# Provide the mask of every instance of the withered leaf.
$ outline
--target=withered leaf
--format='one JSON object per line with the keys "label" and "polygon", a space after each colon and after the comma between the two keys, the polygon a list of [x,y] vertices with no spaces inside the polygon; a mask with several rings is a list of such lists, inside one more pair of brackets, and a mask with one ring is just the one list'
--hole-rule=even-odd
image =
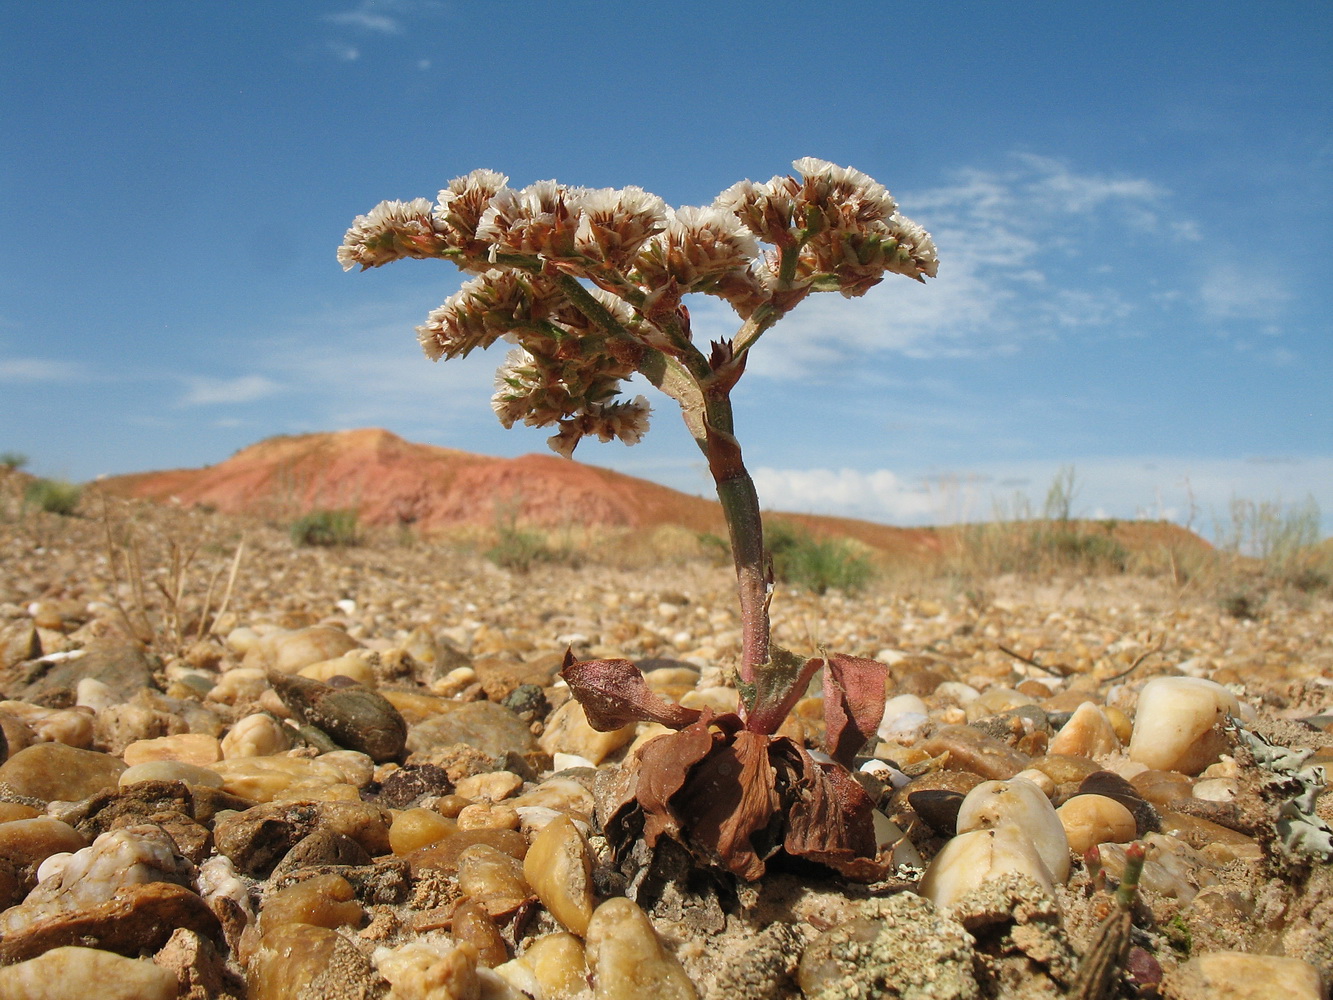
{"label": "withered leaf", "polygon": [[687,818],[690,845],[697,849],[702,848],[709,858],[744,879],[753,881],[765,872],[764,857],[777,848],[779,836],[771,827],[781,822],[774,770],[769,759],[770,736],[742,729],[731,742],[719,742],[712,751],[691,773],[687,784],[674,800],[679,813]]}
{"label": "withered leaf", "polygon": [[643,837],[650,846],[655,846],[659,837],[664,834],[678,840],[682,839],[680,821],[671,801],[689,779],[691,769],[708,755],[722,736],[710,730],[707,718],[701,720],[676,733],[665,734],[649,741],[641,747],[631,764],[635,772],[634,796],[644,813]]}
{"label": "withered leaf", "polygon": [[884,664],[872,659],[834,654],[828,658],[824,673],[825,752],[849,769],[853,765],[854,759],[877,729],[882,719],[886,699],[885,680],[887,669]]}
{"label": "withered leaf", "polygon": [[633,662],[623,659],[609,659],[576,661],[568,651],[560,675],[568,684],[574,697],[584,709],[589,723],[596,731],[609,732],[640,721],[653,721],[674,729],[682,729],[700,720],[700,711],[669,703],[654,694],[648,686],[643,674]]}
{"label": "withered leaf", "polygon": [[787,852],[828,866],[851,878],[865,882],[877,881],[885,876],[888,867],[876,860],[877,846],[873,823],[873,804],[865,791],[846,769],[839,765],[818,763],[792,741],[779,737],[772,740],[771,751],[775,765],[790,779],[784,848]]}

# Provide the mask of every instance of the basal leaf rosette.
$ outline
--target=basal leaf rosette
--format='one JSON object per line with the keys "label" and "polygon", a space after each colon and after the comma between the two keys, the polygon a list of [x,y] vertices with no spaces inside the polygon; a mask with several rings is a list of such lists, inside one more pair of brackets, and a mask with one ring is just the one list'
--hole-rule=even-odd
{"label": "basal leaf rosette", "polygon": [[[875,661],[837,655],[806,660],[776,649],[777,659],[758,672],[764,683],[741,688],[744,714],[716,714],[669,703],[652,692],[636,665],[625,659],[577,661],[569,654],[561,673],[594,729],[607,732],[637,721],[653,721],[676,731],[648,741],[622,768],[620,790],[599,811],[608,839],[621,855],[638,838],[654,848],[664,836],[680,843],[700,862],[752,881],[764,875],[767,862],[780,852],[822,864],[850,878],[870,883],[886,876],[889,862],[877,850],[871,799],[848,769],[883,717],[885,666]],[[777,730],[815,673],[824,669],[826,740],[822,760]]]}

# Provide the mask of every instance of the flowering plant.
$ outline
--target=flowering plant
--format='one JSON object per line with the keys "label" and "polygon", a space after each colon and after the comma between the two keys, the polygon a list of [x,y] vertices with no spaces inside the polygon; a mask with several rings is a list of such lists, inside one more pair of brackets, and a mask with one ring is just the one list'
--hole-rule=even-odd
{"label": "flowering plant", "polygon": [[[868,800],[844,769],[878,724],[884,698],[882,664],[850,657],[801,658],[770,644],[768,568],[758,498],[735,435],[730,395],[758,338],[809,295],[822,290],[859,297],[891,272],[923,281],[937,272],[936,250],[928,233],[901,215],[887,189],[859,171],[807,157],[793,163],[800,177],[778,176],[765,183],[738,182],[706,207],[673,208],[638,187],[591,190],[543,180],[516,192],[499,173],[482,169],[452,181],[436,200],[386,201],[355,220],[337,254],[345,269],[376,267],[404,257],[447,259],[473,276],[418,328],[420,342],[431,359],[459,357],[503,339],[515,344],[497,373],[492,405],[502,424],[556,427],[549,446],[568,457],[584,436],[635,444],[647,429],[649,406],[645,398],[621,399],[622,382],[637,372],[679,403],[687,427],[706,458],[726,518],[737,576],[742,626],[739,713],[715,717],[668,705],[650,695],[634,665],[624,660],[569,661],[563,673],[594,726],[607,729],[650,718],[676,728],[674,751],[649,743],[636,761],[646,840],[668,833],[741,876],[754,879],[765,869],[760,855],[781,847],[855,874],[875,852]],[[831,764],[817,762],[794,742],[773,735],[819,668],[824,667]],[[702,348],[694,342],[685,294],[713,295],[728,302],[742,321],[735,336]]]}

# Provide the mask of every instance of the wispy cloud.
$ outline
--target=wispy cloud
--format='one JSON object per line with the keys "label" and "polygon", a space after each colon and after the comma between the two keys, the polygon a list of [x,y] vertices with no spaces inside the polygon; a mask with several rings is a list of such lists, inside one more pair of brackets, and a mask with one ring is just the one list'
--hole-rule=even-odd
{"label": "wispy cloud", "polygon": [[90,377],[86,367],[79,363],[36,358],[0,358],[0,382],[11,383],[29,383],[81,381]]}
{"label": "wispy cloud", "polygon": [[384,5],[371,2],[363,2],[351,10],[326,15],[323,20],[336,25],[352,27],[371,32],[389,35],[398,34],[403,30],[400,21],[383,13]]}
{"label": "wispy cloud", "polygon": [[1272,321],[1291,296],[1279,277],[1231,262],[1219,262],[1207,267],[1199,285],[1198,297],[1205,316],[1213,321],[1246,320]]}
{"label": "wispy cloud", "polygon": [[340,61],[351,62],[357,61],[360,57],[360,50],[354,46],[348,45],[344,43],[333,41],[326,42],[326,50]]}
{"label": "wispy cloud", "polygon": [[208,377],[191,377],[186,380],[187,389],[180,402],[184,406],[191,406],[248,403],[274,395],[282,390],[282,385],[266,376],[253,374],[230,379],[223,379]]}

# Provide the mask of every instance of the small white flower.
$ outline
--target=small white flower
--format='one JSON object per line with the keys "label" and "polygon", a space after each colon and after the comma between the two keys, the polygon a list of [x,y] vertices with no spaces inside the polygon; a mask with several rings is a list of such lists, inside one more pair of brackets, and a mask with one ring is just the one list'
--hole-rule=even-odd
{"label": "small white flower", "polygon": [[379,266],[404,257],[426,258],[439,255],[446,245],[437,232],[432,217],[432,203],[427,199],[420,198],[410,201],[383,201],[365,215],[358,216],[346,233],[337,255],[345,271],[359,264],[364,269]]}

